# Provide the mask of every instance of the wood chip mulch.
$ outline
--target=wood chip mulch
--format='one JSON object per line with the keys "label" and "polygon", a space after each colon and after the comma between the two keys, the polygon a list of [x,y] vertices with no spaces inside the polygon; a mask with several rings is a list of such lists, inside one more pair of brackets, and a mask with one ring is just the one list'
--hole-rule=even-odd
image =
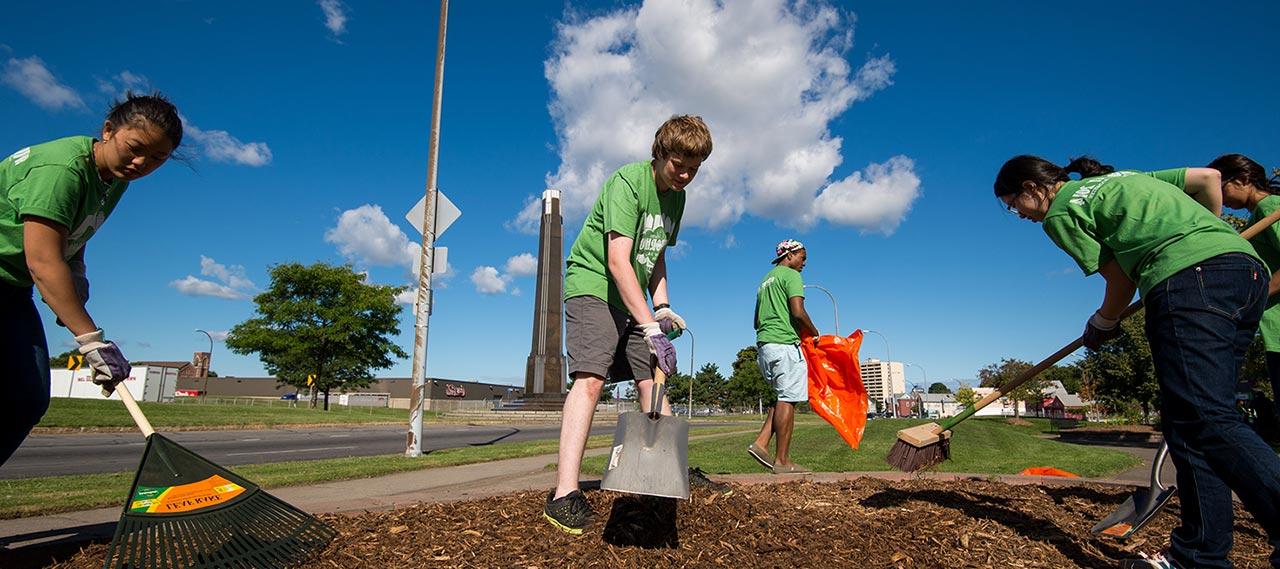
{"label": "wood chip mulch", "polygon": [[[736,485],[728,497],[697,487],[691,500],[673,505],[670,501],[594,491],[587,494],[601,521],[577,538],[555,529],[540,515],[545,493],[527,492],[467,502],[428,504],[387,512],[321,516],[339,531],[338,537],[304,566],[312,568],[511,567],[547,569],[562,567],[936,567],[1117,568],[1121,559],[1164,549],[1177,522],[1178,504],[1176,499],[1149,525],[1125,543],[1091,536],[1090,527],[1118,506],[1130,493],[1126,488],[1097,485],[1059,486],[1011,485],[986,481],[941,481],[920,479],[897,482],[863,478],[843,482],[819,483],[800,481],[769,485]],[[1235,542],[1231,558],[1238,568],[1267,567],[1268,546],[1262,528],[1237,504]],[[61,569],[101,568],[106,546],[97,543],[54,567]]]}

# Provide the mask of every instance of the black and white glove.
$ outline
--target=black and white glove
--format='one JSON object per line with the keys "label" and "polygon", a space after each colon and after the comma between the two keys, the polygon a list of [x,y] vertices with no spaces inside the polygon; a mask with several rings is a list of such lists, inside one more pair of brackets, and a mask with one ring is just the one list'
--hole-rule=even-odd
{"label": "black and white glove", "polygon": [[1105,343],[1119,336],[1122,330],[1119,325],[1119,320],[1106,318],[1096,312],[1087,321],[1086,328],[1083,334],[1083,342],[1084,346],[1091,350],[1097,350]]}

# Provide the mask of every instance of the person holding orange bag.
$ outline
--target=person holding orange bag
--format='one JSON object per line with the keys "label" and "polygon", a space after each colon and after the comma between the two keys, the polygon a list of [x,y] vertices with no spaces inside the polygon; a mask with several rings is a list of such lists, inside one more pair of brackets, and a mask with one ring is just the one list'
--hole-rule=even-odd
{"label": "person holding orange bag", "polygon": [[[748,453],[759,462],[777,474],[810,472],[789,459],[789,448],[794,425],[794,404],[808,400],[808,376],[807,365],[800,347],[801,336],[815,339],[821,335],[804,308],[804,287],[800,274],[807,262],[807,250],[798,240],[788,239],[778,244],[775,250],[774,268],[768,272],[758,288],[754,320],[757,338],[757,362],[764,377],[775,389],[779,398],[767,415],[757,438],[748,448]],[[776,457],[768,452],[768,443],[776,432]]]}

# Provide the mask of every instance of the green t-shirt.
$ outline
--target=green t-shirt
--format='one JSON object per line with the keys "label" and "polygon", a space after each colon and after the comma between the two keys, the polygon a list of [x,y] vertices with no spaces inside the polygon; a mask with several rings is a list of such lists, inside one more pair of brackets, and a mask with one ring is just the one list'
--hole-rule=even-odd
{"label": "green t-shirt", "polygon": [[[1280,268],[1280,225],[1273,225],[1250,240],[1257,253],[1268,266],[1274,269]],[[1260,327],[1266,351],[1280,352],[1280,299],[1272,296],[1261,320]],[[1280,208],[1280,196],[1267,196],[1260,201],[1252,212],[1248,224],[1251,226]]]}
{"label": "green t-shirt", "polygon": [[625,306],[607,267],[607,237],[610,232],[616,232],[634,240],[631,256],[632,265],[641,288],[647,296],[650,276],[659,255],[666,246],[675,246],[686,199],[684,191],[657,191],[651,164],[646,160],[625,165],[612,174],[606,182],[572,247],[566,262],[565,299],[587,295],[599,298],[624,311]]}
{"label": "green t-shirt", "polygon": [[799,337],[792,324],[788,300],[793,297],[804,297],[803,282],[799,271],[783,265],[778,265],[768,272],[758,288],[755,310],[756,330],[756,342],[761,343],[794,344],[799,342]]}
{"label": "green t-shirt", "polygon": [[69,229],[64,255],[69,259],[76,254],[101,226],[116,206],[128,186],[127,181],[113,180],[109,185],[100,179],[92,155],[93,138],[76,135],[21,149],[0,162],[0,281],[16,286],[32,286],[32,279],[27,267],[23,246],[23,216],[35,216],[51,220]]}
{"label": "green t-shirt", "polygon": [[1093,274],[1112,259],[1116,260],[1125,274],[1135,281],[1144,297],[1154,286],[1176,273],[1200,261],[1223,254],[1237,252],[1257,257],[1252,247],[1227,224],[1182,191],[1172,191],[1170,180],[1179,183],[1185,178],[1185,171],[1163,171],[1154,173],[1118,172],[1066,183],[1061,187],[1050,206],[1044,221],[1044,230],[1055,243],[1075,260],[1086,275]]}

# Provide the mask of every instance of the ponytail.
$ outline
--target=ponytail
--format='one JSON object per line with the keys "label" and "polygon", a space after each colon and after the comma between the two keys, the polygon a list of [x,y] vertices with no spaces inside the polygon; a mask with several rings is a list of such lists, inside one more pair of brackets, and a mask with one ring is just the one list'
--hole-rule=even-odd
{"label": "ponytail", "polygon": [[1115,168],[1109,165],[1103,164],[1088,156],[1083,156],[1071,159],[1067,166],[1063,170],[1068,173],[1076,173],[1080,174],[1081,178],[1087,178],[1099,176],[1115,172]]}

